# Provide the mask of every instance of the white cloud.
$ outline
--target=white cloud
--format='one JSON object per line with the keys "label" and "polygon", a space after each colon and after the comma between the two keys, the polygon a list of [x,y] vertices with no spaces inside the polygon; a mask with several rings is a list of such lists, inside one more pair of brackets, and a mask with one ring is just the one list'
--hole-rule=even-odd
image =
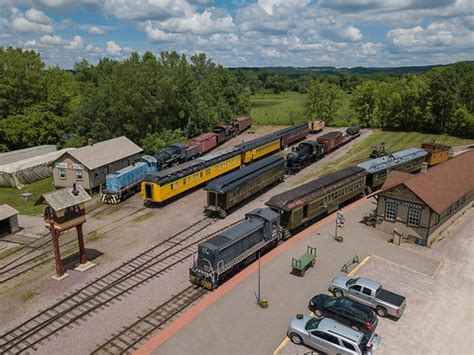
{"label": "white cloud", "polygon": [[[12,9],[12,14],[11,18],[10,25],[14,31],[24,34],[33,33],[52,33],[54,30],[53,26],[49,23],[49,19],[45,14],[40,11],[35,10],[31,9],[27,11],[26,18],[17,8]],[[42,23],[46,20],[48,23]]]}
{"label": "white cloud", "polygon": [[387,34],[388,39],[393,46],[399,49],[410,51],[424,51],[427,47],[448,46],[452,44],[454,40],[454,33],[445,27],[447,26],[431,25],[424,29],[420,26],[411,28],[400,28],[392,30]]}
{"label": "white cloud", "polygon": [[97,54],[102,52],[101,49],[96,46],[92,45],[93,44],[89,44],[86,46],[86,50],[91,53]]}
{"label": "white cloud", "polygon": [[287,9],[299,9],[303,8],[307,5],[309,4],[309,0],[258,0],[258,2],[259,6],[263,8],[268,14],[273,14],[274,10],[279,7],[283,7]]}
{"label": "white cloud", "polygon": [[352,26],[348,26],[350,27],[345,28],[343,33],[343,37],[348,40],[353,41],[360,41],[362,38],[362,34],[358,28]]}
{"label": "white cloud", "polygon": [[90,26],[88,29],[88,33],[98,35],[102,35],[106,33],[105,29],[101,27],[95,26]]}
{"label": "white cloud", "polygon": [[265,48],[260,51],[260,52],[262,56],[272,58],[276,58],[280,56],[280,54],[276,49],[272,48]]}
{"label": "white cloud", "polygon": [[34,8],[29,8],[25,13],[25,17],[29,20],[37,23],[44,24],[50,24],[51,22],[50,18],[43,12],[38,10]]}
{"label": "white cloud", "polygon": [[213,8],[207,9],[201,13],[192,13],[189,17],[179,18],[173,18],[165,21],[160,24],[160,28],[165,28],[170,32],[200,34],[206,34],[222,32],[229,32],[234,29],[234,25],[232,17],[228,13],[223,10]]}
{"label": "white cloud", "polygon": [[121,54],[122,50],[122,49],[118,44],[113,41],[107,41],[106,53],[115,56]]}
{"label": "white cloud", "polygon": [[75,35],[73,39],[66,46],[67,49],[75,50],[78,49],[82,49],[84,46],[84,42],[81,36],[77,35]]}
{"label": "white cloud", "polygon": [[145,31],[149,40],[152,42],[171,42],[176,41],[179,39],[179,35],[162,31],[158,27],[154,27],[151,22],[152,21],[147,21],[146,25],[145,26]]}
{"label": "white cloud", "polygon": [[24,42],[24,46],[35,46],[37,45],[37,41],[35,40],[29,40]]}
{"label": "white cloud", "polygon": [[105,12],[111,14],[120,19],[135,20],[165,20],[174,17],[182,17],[187,13],[191,12],[192,10],[191,6],[184,0],[105,0],[104,7]]}
{"label": "white cloud", "polygon": [[65,44],[65,41],[60,37],[62,36],[54,35],[45,35],[40,38],[39,43],[43,45],[50,46],[61,46]]}

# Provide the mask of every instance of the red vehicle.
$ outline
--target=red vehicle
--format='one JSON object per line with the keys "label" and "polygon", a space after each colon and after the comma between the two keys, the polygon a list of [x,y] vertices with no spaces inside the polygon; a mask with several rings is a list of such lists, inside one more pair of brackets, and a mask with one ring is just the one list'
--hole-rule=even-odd
{"label": "red vehicle", "polygon": [[201,155],[206,154],[204,153],[208,152],[213,149],[217,146],[217,135],[214,133],[204,133],[196,137],[189,139],[188,144],[188,146],[192,146],[195,145],[199,146],[199,151]]}
{"label": "red vehicle", "polygon": [[240,134],[245,130],[252,126],[252,121],[251,117],[247,116],[243,116],[241,117],[235,117],[230,120],[230,122],[234,125],[237,134]]}
{"label": "red vehicle", "polygon": [[317,138],[318,142],[324,145],[325,151],[328,153],[332,151],[338,147],[343,143],[343,139],[344,139],[342,132],[334,131],[323,135]]}

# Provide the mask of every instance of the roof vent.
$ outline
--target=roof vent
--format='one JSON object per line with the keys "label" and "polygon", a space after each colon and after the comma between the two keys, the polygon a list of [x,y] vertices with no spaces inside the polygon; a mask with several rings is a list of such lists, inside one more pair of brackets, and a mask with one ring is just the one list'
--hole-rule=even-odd
{"label": "roof vent", "polygon": [[95,145],[94,144],[93,138],[88,138],[87,143],[87,145],[91,146]]}
{"label": "roof vent", "polygon": [[71,192],[74,196],[78,196],[79,192],[76,187],[76,183],[73,183],[73,188]]}

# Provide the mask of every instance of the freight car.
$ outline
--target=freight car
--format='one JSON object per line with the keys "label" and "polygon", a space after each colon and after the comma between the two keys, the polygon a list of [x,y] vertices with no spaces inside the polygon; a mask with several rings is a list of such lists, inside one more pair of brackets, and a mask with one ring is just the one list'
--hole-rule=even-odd
{"label": "freight car", "polygon": [[252,121],[251,117],[247,116],[244,116],[240,117],[235,117],[230,120],[230,122],[234,127],[236,132],[239,136],[242,132],[251,127],[252,123]]}
{"label": "freight car", "polygon": [[368,174],[366,184],[368,193],[375,190],[382,186],[385,181],[390,170],[396,170],[410,173],[420,171],[423,163],[428,156],[428,154],[425,150],[417,148],[412,148],[401,151],[385,156],[360,163],[357,166],[366,170]]}
{"label": "freight car", "polygon": [[319,158],[325,154],[325,150],[323,145],[316,141],[309,140],[300,143],[297,147],[292,150],[293,151],[286,156],[287,168],[290,173],[297,173],[306,166],[314,162]]}
{"label": "freight car", "polygon": [[360,135],[360,126],[358,124],[354,123],[352,123],[352,125],[346,129],[346,135],[351,136],[356,136]]}
{"label": "freight car", "polygon": [[290,236],[292,232],[309,223],[318,217],[332,212],[337,210],[338,206],[348,201],[364,194],[367,173],[364,168],[356,167],[350,167],[331,174],[327,175],[305,184],[272,197],[267,203],[265,204],[280,215],[280,222],[284,232],[284,239]]}
{"label": "freight car", "polygon": [[325,126],[325,122],[323,121],[311,121],[309,122],[308,123],[308,128],[310,133],[317,133],[322,131]]}
{"label": "freight car", "polygon": [[433,142],[424,142],[421,147],[428,153],[426,160],[428,166],[432,166],[448,160],[451,147],[443,145]]}
{"label": "freight car", "polygon": [[106,188],[101,191],[101,200],[103,203],[116,204],[120,202],[127,197],[139,191],[141,182],[146,174],[156,171],[157,161],[153,156],[145,155],[137,162],[127,167],[110,174],[106,175]]}
{"label": "freight car", "polygon": [[208,152],[213,149],[217,146],[217,135],[213,132],[211,133],[204,133],[196,137],[192,138],[188,140],[188,146],[192,146],[197,145],[199,148],[200,155],[202,155]]}
{"label": "freight car", "polygon": [[287,128],[280,130],[274,133],[281,139],[280,145],[281,149],[283,149],[294,143],[303,139],[309,134],[309,130],[307,124],[301,124],[299,125],[291,126]]}
{"label": "freight car", "polygon": [[277,245],[282,236],[279,224],[279,218],[278,214],[268,209],[257,209],[245,215],[245,220],[233,227],[222,232],[205,242],[198,244],[197,258],[193,259],[193,264],[190,269],[190,280],[191,282],[207,289],[212,290],[217,287],[230,276],[256,259],[258,253],[263,253],[269,249]]}
{"label": "freight car", "polygon": [[225,218],[229,210],[235,207],[240,203],[278,181],[283,181],[285,172],[285,160],[281,157],[271,156],[257,162],[208,183],[204,190],[207,190],[207,205],[204,211],[211,216],[217,215],[221,218]]}
{"label": "freight car", "polygon": [[344,139],[342,132],[336,131],[332,131],[321,136],[317,137],[317,141],[320,143],[324,145],[325,151],[329,153],[331,152],[337,148],[343,143]]}

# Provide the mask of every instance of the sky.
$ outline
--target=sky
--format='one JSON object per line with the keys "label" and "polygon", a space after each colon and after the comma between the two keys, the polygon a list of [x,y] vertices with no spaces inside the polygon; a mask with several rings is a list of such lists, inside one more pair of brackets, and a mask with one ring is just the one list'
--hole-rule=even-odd
{"label": "sky", "polygon": [[319,66],[351,67],[358,66],[403,66],[442,64],[474,59],[474,0],[260,0],[254,1],[238,0],[0,0],[0,45],[37,50],[47,65],[58,65],[63,68],[73,68],[75,63],[83,59],[93,63],[104,57],[120,60],[129,57],[132,52],[142,53],[149,51],[156,53],[173,50],[189,55],[203,52],[214,61],[228,67],[257,66],[294,66],[298,67]]}

